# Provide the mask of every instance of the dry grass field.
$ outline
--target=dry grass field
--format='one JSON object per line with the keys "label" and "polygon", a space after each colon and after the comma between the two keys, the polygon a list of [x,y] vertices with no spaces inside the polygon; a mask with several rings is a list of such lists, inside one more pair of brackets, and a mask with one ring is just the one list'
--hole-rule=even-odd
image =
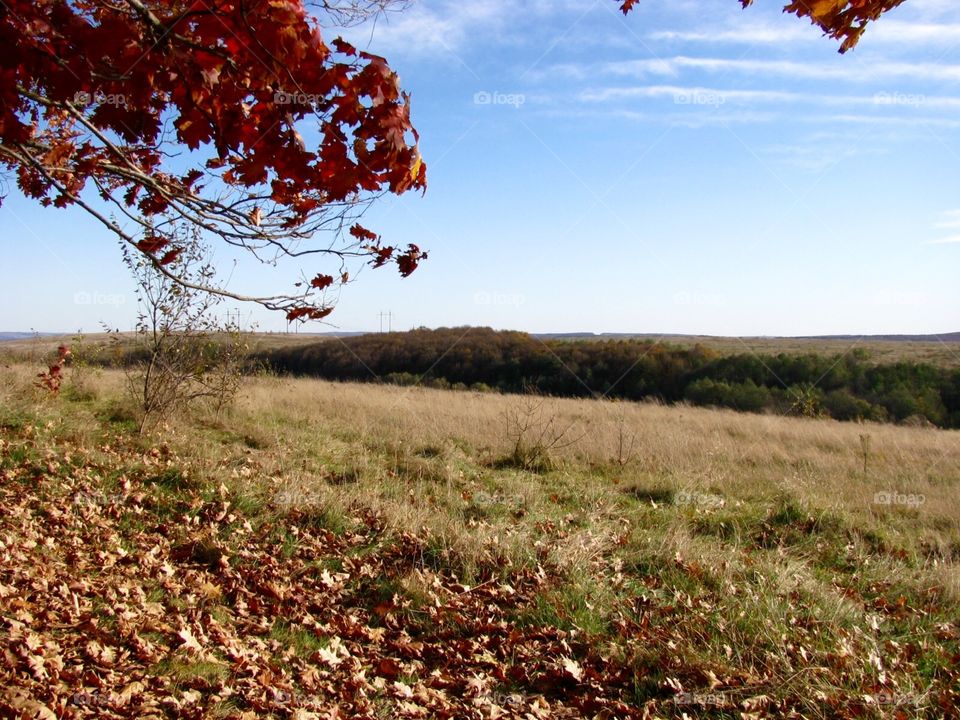
{"label": "dry grass field", "polygon": [[[5,568],[0,575],[0,607],[14,641],[65,647],[59,673],[56,684],[12,650],[2,675],[9,707],[48,707],[56,716],[229,717],[806,717],[957,717],[960,666],[960,432],[770,416],[648,404],[538,398],[269,377],[250,378],[228,414],[194,413],[143,439],[135,436],[120,372],[76,369],[59,398],[46,398],[30,386],[34,367],[0,366],[0,417],[4,500],[16,508],[0,528]],[[110,550],[65,540],[91,526],[115,539],[125,555],[150,554],[146,563],[87,558]],[[88,590],[115,586],[114,568],[139,589],[114,590],[98,603]],[[113,659],[108,662],[88,647],[90,621]],[[52,575],[23,589],[31,564],[44,564]],[[56,590],[61,566],[65,578],[82,566],[92,575]],[[63,537],[36,539],[46,521],[62,528]],[[130,609],[140,595],[154,605],[155,617]],[[130,638],[151,638],[153,653],[139,652]],[[39,609],[66,606],[54,622]]]}

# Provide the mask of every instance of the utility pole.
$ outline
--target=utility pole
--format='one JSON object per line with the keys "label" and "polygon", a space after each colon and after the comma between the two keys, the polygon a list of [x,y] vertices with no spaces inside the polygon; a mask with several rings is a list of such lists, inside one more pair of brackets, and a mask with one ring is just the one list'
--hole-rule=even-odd
{"label": "utility pole", "polygon": [[380,333],[383,333],[384,318],[386,317],[388,326],[388,332],[392,332],[392,318],[393,314],[392,311],[386,312],[381,311],[379,314],[380,328]]}
{"label": "utility pole", "polygon": [[226,310],[226,317],[227,327],[235,327],[238,331],[241,330],[241,310]]}

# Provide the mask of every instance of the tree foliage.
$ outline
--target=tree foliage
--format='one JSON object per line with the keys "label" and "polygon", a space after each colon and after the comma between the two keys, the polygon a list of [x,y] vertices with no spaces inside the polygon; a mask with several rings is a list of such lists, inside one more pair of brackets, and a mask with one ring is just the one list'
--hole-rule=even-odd
{"label": "tree foliage", "polygon": [[[284,296],[244,297],[213,283],[203,288],[285,311],[291,319],[324,317],[333,308],[316,297],[327,287],[350,279],[342,262],[351,257],[368,258],[377,267],[394,262],[404,276],[410,274],[424,256],[416,244],[403,248],[384,244],[379,236],[356,223],[367,203],[378,195],[425,188],[426,172],[410,117],[409,98],[384,58],[357,50],[339,38],[328,45],[301,0],[227,0],[211,3],[182,0],[121,0],[115,3],[87,0],[9,0],[0,7],[0,164],[13,173],[22,192],[48,206],[82,206],[174,281],[169,266],[183,250],[160,217],[176,217],[268,261],[319,253],[342,261],[335,272],[317,272]],[[389,0],[335,0],[315,6],[332,22],[348,23],[390,5]],[[336,231],[339,243],[309,243],[317,231]]]}
{"label": "tree foliage", "polygon": [[558,396],[613,398],[681,402],[739,410],[811,416],[825,415],[842,420],[902,421],[921,417],[941,427],[960,427],[960,371],[911,362],[877,365],[860,349],[843,355],[803,354],[754,355],[745,353],[721,356],[707,347],[682,348],[643,340],[582,341],[541,340],[521,332],[498,332],[485,328],[458,328],[368,335],[278,350],[265,358],[277,371],[313,375],[335,380],[360,380],[448,387],[488,388],[513,393],[533,392]]}

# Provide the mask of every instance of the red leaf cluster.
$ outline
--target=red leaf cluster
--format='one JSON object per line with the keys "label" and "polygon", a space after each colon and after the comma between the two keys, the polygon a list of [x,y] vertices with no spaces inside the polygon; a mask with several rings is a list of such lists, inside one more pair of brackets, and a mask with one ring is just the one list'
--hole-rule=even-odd
{"label": "red leaf cluster", "polygon": [[334,280],[332,276],[324,274],[319,274],[314,277],[310,284],[312,288],[319,290],[325,289],[333,284]]}
{"label": "red leaf cluster", "polygon": [[47,390],[50,394],[55,396],[59,394],[63,378],[63,369],[73,356],[69,346],[61,344],[57,349],[57,358],[46,370],[38,374],[38,380],[34,383],[37,387]]}
{"label": "red leaf cluster", "polygon": [[[270,197],[275,224],[294,231],[327,205],[351,202],[360,193],[425,189],[426,178],[410,116],[409,97],[400,90],[397,76],[382,57],[358,51],[340,38],[329,48],[301,0],[226,0],[212,4],[183,0],[138,0],[129,2],[8,0],[0,13],[0,149],[0,165],[13,170],[24,193],[46,204],[70,205],[91,182],[103,196],[118,193],[120,203],[146,216],[178,208],[177,202],[195,197],[200,179],[210,177],[251,197]],[[183,145],[195,152],[185,156],[192,166],[174,174],[164,166],[165,158]],[[318,133],[316,142],[308,148],[297,126],[307,120]],[[260,226],[261,212],[257,207],[247,215],[251,227]]]}
{"label": "red leaf cluster", "polygon": [[427,258],[427,253],[421,251],[418,246],[414,244],[410,244],[405,252],[397,258],[397,264],[402,276],[406,277],[413,273],[417,268],[420,261]]}
{"label": "red leaf cluster", "polygon": [[287,310],[286,317],[287,321],[321,320],[330,315],[333,311],[333,307],[320,307],[308,305],[300,305]]}
{"label": "red leaf cluster", "polygon": [[407,277],[417,269],[420,261],[427,259],[428,254],[414,244],[409,244],[406,250],[401,251],[395,246],[386,246],[382,244],[380,236],[356,223],[349,231],[352,236],[364,243],[363,249],[372,256],[370,263],[375,269],[392,261],[396,263],[402,277]]}
{"label": "red leaf cluster", "polygon": [[164,248],[169,244],[169,240],[161,236],[151,235],[139,241],[136,246],[141,252],[148,255],[152,255],[158,252]]}

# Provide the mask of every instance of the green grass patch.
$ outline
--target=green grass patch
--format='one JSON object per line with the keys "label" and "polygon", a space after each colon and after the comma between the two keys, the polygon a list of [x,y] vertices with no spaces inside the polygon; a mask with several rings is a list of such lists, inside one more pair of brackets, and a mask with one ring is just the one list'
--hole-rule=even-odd
{"label": "green grass patch", "polygon": [[313,631],[293,626],[282,620],[276,620],[271,628],[269,638],[278,642],[290,649],[299,657],[303,659],[308,659],[319,650],[328,647],[329,639],[316,635]]}
{"label": "green grass patch", "polygon": [[171,679],[175,688],[181,686],[198,689],[205,689],[225,680],[231,675],[227,664],[213,661],[197,661],[188,659],[180,654],[174,654],[162,659],[153,665],[149,670],[150,674]]}

